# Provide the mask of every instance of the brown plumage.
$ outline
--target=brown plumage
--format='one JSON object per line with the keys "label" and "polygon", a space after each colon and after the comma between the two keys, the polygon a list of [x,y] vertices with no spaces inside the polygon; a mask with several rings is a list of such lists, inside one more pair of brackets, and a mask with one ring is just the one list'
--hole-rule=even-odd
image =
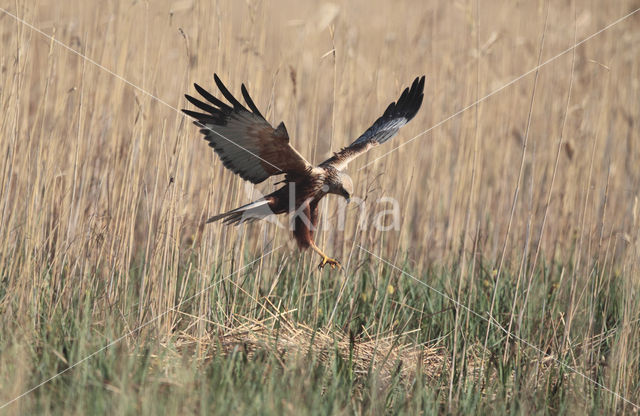
{"label": "brown plumage", "polygon": [[288,132],[282,121],[275,129],[266,121],[254,103],[243,84],[240,90],[249,109],[245,107],[231,94],[218,77],[214,75],[216,85],[229,104],[223,102],[198,85],[194,83],[197,92],[208,102],[186,95],[186,99],[202,111],[181,110],[195,119],[194,124],[200,127],[205,139],[219,156],[226,167],[244,179],[256,184],[272,176],[285,174],[284,185],[274,192],[258,200],[225,213],[210,218],[207,222],[222,220],[225,225],[255,221],[273,214],[295,213],[293,233],[300,249],[311,248],[322,256],[321,268],[328,264],[332,267],[340,266],[339,262],[327,256],[314,242],[314,235],[318,222],[318,202],[329,193],[340,195],[348,200],[354,188],[349,177],[341,172],[351,160],[373,147],[385,142],[397,134],[398,130],[415,116],[422,103],[425,80],[424,76],[415,79],[410,88],[406,88],[398,100],[389,105],[382,116],[354,142],[317,166],[312,165],[290,145]]}

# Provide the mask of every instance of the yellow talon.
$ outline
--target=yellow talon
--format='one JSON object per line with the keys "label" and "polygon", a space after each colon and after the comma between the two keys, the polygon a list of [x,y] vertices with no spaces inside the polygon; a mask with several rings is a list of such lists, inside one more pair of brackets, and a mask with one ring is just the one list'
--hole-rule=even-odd
{"label": "yellow talon", "polygon": [[323,258],[321,262],[318,266],[318,269],[321,270],[323,269],[325,265],[329,264],[333,270],[336,266],[339,270],[341,267],[340,263],[336,260],[329,257],[312,241],[310,243],[311,248],[316,252]]}
{"label": "yellow talon", "polygon": [[323,256],[323,260],[321,262],[318,266],[318,269],[321,270],[323,269],[325,265],[329,264],[333,270],[336,266],[339,270],[341,268],[341,264],[336,260],[328,257],[329,256]]}

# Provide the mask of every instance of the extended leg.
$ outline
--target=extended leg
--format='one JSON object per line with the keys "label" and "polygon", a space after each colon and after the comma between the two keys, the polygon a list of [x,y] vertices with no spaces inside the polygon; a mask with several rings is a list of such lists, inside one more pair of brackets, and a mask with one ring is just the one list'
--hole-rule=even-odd
{"label": "extended leg", "polygon": [[318,265],[318,269],[323,269],[323,268],[326,264],[330,265],[332,269],[336,267],[341,268],[341,267],[340,263],[336,260],[329,257],[314,243],[316,242],[311,241],[311,245],[310,243],[311,248],[323,258],[322,262]]}

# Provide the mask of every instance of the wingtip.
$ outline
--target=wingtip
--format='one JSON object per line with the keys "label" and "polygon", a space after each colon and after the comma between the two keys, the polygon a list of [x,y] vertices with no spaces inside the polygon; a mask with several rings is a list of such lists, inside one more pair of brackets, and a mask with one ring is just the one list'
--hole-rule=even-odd
{"label": "wingtip", "polygon": [[242,83],[241,86],[241,92],[244,99],[247,104],[254,114],[260,117],[264,118],[252,99],[244,83]]}
{"label": "wingtip", "polygon": [[220,86],[220,84],[224,85],[221,80],[217,74],[218,73],[214,73],[214,80],[217,85]]}
{"label": "wingtip", "polygon": [[249,94],[245,84],[243,82],[241,85],[241,93],[243,97],[247,103],[252,102],[252,101]]}
{"label": "wingtip", "polygon": [[201,120],[203,116],[207,116],[205,114],[199,113],[198,112],[186,109],[182,109],[181,111],[188,116],[199,122],[199,120]]}
{"label": "wingtip", "polygon": [[239,102],[227,88],[217,75],[214,72],[214,80],[218,88],[222,94],[231,104],[235,110],[246,110],[243,105]]}
{"label": "wingtip", "polygon": [[195,89],[198,93],[201,93],[201,91],[206,91],[203,87],[198,84],[199,83],[194,82],[193,85]]}
{"label": "wingtip", "polygon": [[424,96],[424,88],[426,77],[427,76],[423,75],[415,78],[407,94],[403,93],[398,103],[399,105],[402,99],[402,106],[404,114],[408,121],[412,119],[417,113],[421,107]]}
{"label": "wingtip", "polygon": [[416,77],[412,85],[412,89],[416,88],[418,91],[422,92],[424,89],[426,78],[426,77],[427,76],[424,75]]}
{"label": "wingtip", "polygon": [[417,76],[414,80],[411,86],[411,90],[413,91],[417,91],[421,92],[425,89],[424,88],[426,80],[426,75],[421,75],[423,76]]}
{"label": "wingtip", "polygon": [[194,87],[198,93],[199,93],[203,96],[205,96],[207,92],[206,89],[205,89],[197,83],[194,83]]}

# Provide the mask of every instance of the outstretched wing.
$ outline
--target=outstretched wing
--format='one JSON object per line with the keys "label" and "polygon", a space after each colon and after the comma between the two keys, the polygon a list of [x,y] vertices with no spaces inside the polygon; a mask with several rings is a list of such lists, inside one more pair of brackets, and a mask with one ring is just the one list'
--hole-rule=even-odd
{"label": "outstretched wing", "polygon": [[194,84],[196,91],[208,102],[204,102],[189,95],[185,95],[186,99],[204,112],[193,111],[184,109],[182,111],[195,119],[194,124],[201,127],[200,131],[223,162],[224,166],[248,181],[257,184],[271,176],[286,173],[293,176],[304,175],[311,166],[289,143],[289,136],[283,122],[275,129],[265,120],[249,95],[243,83],[241,90],[243,97],[251,111],[244,107],[228,90],[220,80],[218,76],[214,74],[215,83],[222,94],[231,105],[226,104],[198,85]]}
{"label": "outstretched wing", "polygon": [[330,158],[320,165],[331,165],[340,171],[345,168],[349,162],[372,147],[385,142],[395,136],[400,128],[406,124],[415,116],[422,104],[424,94],[425,76],[415,78],[410,88],[405,88],[397,102],[392,102],[387,108],[382,116],[376,120],[372,126],[368,129],[357,139],[352,144],[336,153]]}

